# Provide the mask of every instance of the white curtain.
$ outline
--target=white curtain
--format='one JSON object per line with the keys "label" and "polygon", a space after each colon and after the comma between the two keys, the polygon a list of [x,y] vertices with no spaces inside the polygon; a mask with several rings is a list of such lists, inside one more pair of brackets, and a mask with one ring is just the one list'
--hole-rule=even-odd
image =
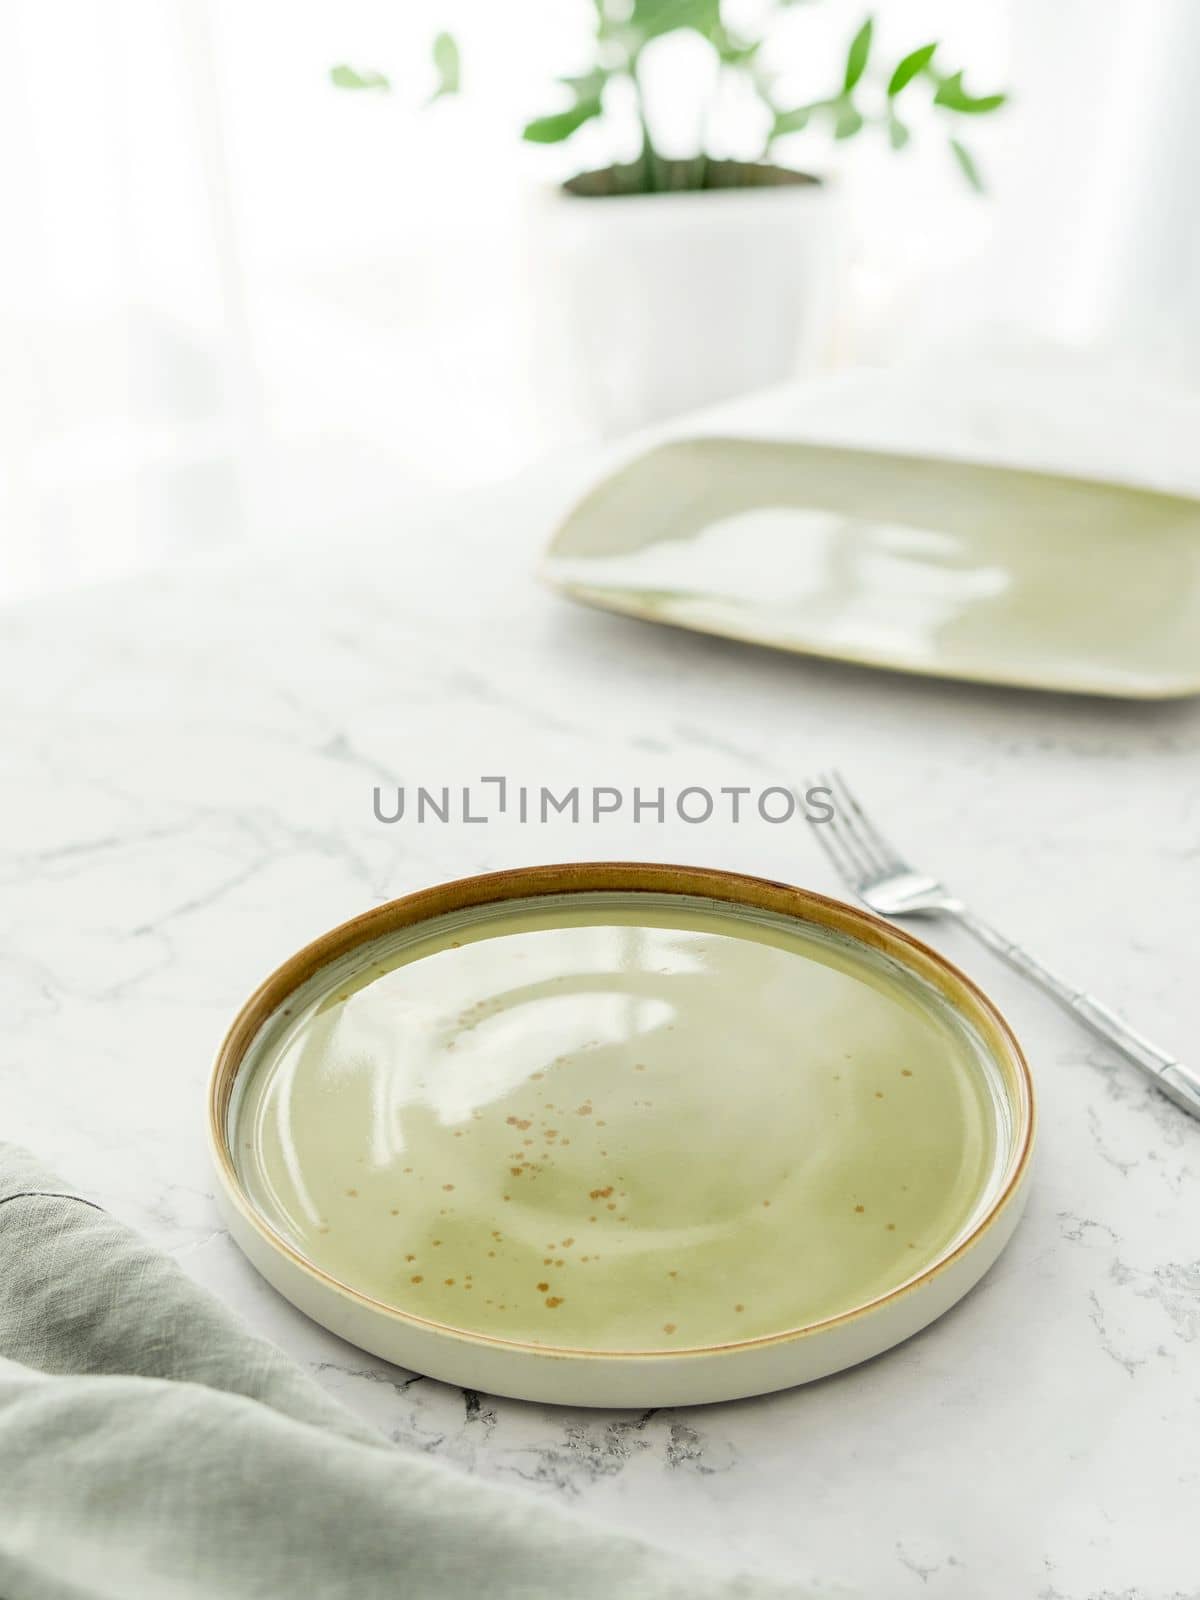
{"label": "white curtain", "polygon": [[9,0],[0,15],[8,87],[0,102],[0,202],[7,225],[0,265],[0,516],[7,531],[0,556],[0,593],[38,586],[63,570],[86,578],[136,564],[177,540],[188,547],[233,533],[240,515],[239,454],[254,405],[243,294],[226,180],[207,14],[199,5],[127,0],[105,5]]}
{"label": "white curtain", "polygon": [[[543,108],[552,76],[571,67],[587,28],[588,0],[410,0],[254,0],[7,0],[0,13],[7,90],[0,98],[0,527],[0,599],[49,582],[98,576],[249,535],[320,536],[352,519],[386,521],[412,497],[500,477],[572,436],[567,416],[546,410],[532,363],[523,199],[573,158],[520,145],[520,121]],[[976,206],[957,189],[943,155],[853,154],[848,177],[864,226],[851,358],[881,358],[959,327],[993,321],[1055,337],[1120,345],[1191,377],[1200,361],[1200,114],[1191,76],[1200,54],[1200,0],[893,0],[881,22],[899,40],[941,36],[984,86],[1012,82],[1013,110],[978,134],[995,183],[991,206]],[[425,111],[428,39],[447,20],[461,33],[470,86],[462,103]],[[804,10],[816,61],[832,62],[865,2],[833,0]],[[340,58],[391,71],[398,88],[391,100],[335,93],[327,69]]]}
{"label": "white curtain", "polygon": [[1190,382],[1200,381],[1200,7],[1183,0],[1012,0],[1012,76],[1021,97],[999,222],[995,303],[1015,318],[1068,338],[1095,342]]}

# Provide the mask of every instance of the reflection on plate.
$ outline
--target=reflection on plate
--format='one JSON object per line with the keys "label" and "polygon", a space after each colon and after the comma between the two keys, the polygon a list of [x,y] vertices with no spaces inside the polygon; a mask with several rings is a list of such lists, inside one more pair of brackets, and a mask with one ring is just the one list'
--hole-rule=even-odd
{"label": "reflection on plate", "polygon": [[[404,1364],[477,1387],[583,1403],[664,1403],[664,1392],[699,1400],[777,1386],[859,1359],[928,1321],[980,1274],[1007,1235],[994,1221],[1024,1157],[1029,1128],[1023,1065],[1001,1024],[931,958],[890,929],[868,941],[854,935],[874,920],[794,890],[685,869],[577,868],[497,875],[512,894],[450,903],[413,919],[383,924],[291,985],[259,1019],[218,1097],[223,1168],[241,1221],[253,1219],[252,1256],[297,1304],[324,1285],[320,1320]],[[964,1250],[975,1255],[961,1288],[937,1279]],[[674,873],[671,890],[639,879]],[[567,869],[588,886],[564,888]]]}
{"label": "reflection on plate", "polygon": [[1200,502],[1129,487],[986,466],[804,444],[700,438],[660,446],[602,483],[571,513],[553,540],[544,565],[548,580],[579,600],[637,616],[799,652],[914,672],[1067,691],[1150,698],[1200,693]]}

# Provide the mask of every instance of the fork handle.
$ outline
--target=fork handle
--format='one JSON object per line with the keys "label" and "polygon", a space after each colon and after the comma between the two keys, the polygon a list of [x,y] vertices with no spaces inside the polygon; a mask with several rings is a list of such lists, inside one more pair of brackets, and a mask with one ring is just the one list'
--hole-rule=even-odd
{"label": "fork handle", "polygon": [[1032,980],[1093,1032],[1148,1075],[1160,1090],[1178,1105],[1200,1120],[1200,1077],[1128,1025],[1121,1017],[1087,992],[1058,976],[1027,951],[965,908],[956,908],[952,914],[967,931],[1022,975]]}

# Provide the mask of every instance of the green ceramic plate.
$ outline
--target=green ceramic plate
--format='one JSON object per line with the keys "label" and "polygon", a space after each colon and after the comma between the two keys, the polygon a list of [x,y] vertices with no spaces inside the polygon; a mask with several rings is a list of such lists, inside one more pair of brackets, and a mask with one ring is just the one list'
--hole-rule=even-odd
{"label": "green ceramic plate", "polygon": [[[847,935],[846,926],[764,904],[643,888],[635,887],[548,892],[466,904],[380,933],[318,969],[265,1018],[241,1060],[224,1119],[238,1192],[255,1215],[298,1259],[353,1296],[421,1326],[527,1354],[605,1358],[692,1356],[770,1343],[889,1302],[980,1233],[1006,1187],[1021,1141],[1013,1063],[954,999],[886,948]],[[477,1360],[445,1372],[475,1386],[560,1396],[481,1374]],[[598,1381],[585,1362],[568,1397],[588,1403]],[[389,1344],[384,1351],[437,1374],[438,1362]]]}
{"label": "green ceramic plate", "polygon": [[544,565],[548,580],[578,600],[640,617],[794,651],[917,673],[1072,692],[1139,698],[1173,697],[1200,693],[1200,502],[1130,487],[983,465],[802,444],[714,438],[666,443],[610,477],[573,510],[554,538]]}

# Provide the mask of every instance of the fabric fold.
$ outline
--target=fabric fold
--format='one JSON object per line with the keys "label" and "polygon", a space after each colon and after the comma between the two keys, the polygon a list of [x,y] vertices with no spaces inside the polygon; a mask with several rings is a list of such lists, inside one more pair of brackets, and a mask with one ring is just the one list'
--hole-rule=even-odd
{"label": "fabric fold", "polygon": [[301,1592],[331,1600],[435,1597],[439,1600],[615,1600],[760,1600],[799,1592],[768,1580],[704,1572],[671,1553],[601,1531],[542,1502],[470,1478],[424,1456],[411,1456],[355,1419],[274,1348],[250,1334],[171,1260],[45,1170],[28,1153],[0,1144],[0,1454],[7,1476],[0,1504],[0,1594],[7,1600],[259,1600]]}

